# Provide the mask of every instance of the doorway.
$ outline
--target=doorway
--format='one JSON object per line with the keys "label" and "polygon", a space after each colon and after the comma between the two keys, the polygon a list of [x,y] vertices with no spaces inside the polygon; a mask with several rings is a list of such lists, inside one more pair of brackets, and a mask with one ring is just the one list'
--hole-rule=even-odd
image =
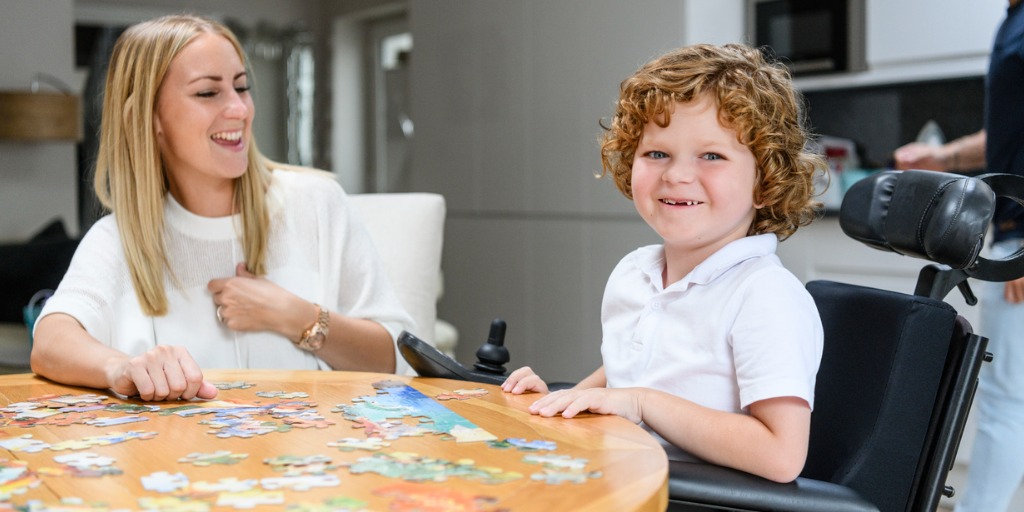
{"label": "doorway", "polygon": [[411,192],[411,151],[414,126],[409,107],[409,69],[413,46],[413,39],[405,14],[369,20],[366,25],[365,61],[368,65],[366,90],[369,96],[367,104],[371,110],[367,116],[368,149],[369,163],[365,180],[369,192]]}

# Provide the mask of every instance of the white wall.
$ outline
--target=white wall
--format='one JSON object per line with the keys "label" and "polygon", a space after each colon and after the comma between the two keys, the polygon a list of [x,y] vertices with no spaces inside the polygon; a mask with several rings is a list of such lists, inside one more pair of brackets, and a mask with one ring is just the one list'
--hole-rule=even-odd
{"label": "white wall", "polygon": [[[611,114],[620,82],[646,61],[674,47],[693,42],[684,22],[695,3],[676,0],[649,0],[642,9],[618,0],[503,1],[411,0],[411,23],[415,44],[412,62],[412,116],[416,125],[413,160],[413,188],[444,193],[449,204],[444,256],[445,294],[438,314],[459,328],[458,356],[464,362],[475,362],[475,350],[486,338],[490,319],[502,316],[508,323],[507,344],[513,358],[510,369],[527,363],[551,380],[578,380],[600,365],[600,303],[606,278],[619,259],[635,247],[659,241],[609,180],[593,178],[601,170],[598,145],[599,121]],[[720,4],[723,18],[705,17],[704,31],[716,26],[739,38],[742,19],[731,14],[743,1],[731,0]]]}
{"label": "white wall", "polygon": [[[53,217],[62,217],[69,229],[76,230],[78,224],[75,183],[77,178],[75,142],[24,143],[0,140],[0,241],[17,241],[27,238]],[[54,0],[43,3],[26,0],[1,0],[0,5],[0,47],[5,48],[0,54],[0,89],[26,91],[37,72],[52,75],[67,83],[74,83],[72,0]]]}

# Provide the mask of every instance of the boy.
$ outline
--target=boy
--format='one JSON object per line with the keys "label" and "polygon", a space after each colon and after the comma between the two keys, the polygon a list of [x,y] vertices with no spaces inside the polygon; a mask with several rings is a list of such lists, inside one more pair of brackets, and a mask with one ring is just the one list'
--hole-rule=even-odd
{"label": "boy", "polygon": [[[602,307],[602,367],[571,389],[549,393],[530,406],[533,414],[571,418],[582,411],[619,415],[642,424],[664,440],[670,459],[695,457],[781,482],[793,481],[802,470],[806,456],[815,379],[822,351],[822,328],[813,299],[774,254],[777,243],[814,219],[819,204],[812,200],[814,174],[825,167],[823,159],[804,150],[808,136],[801,123],[798,97],[783,66],[766,61],[759,51],[742,45],[696,45],[671,52],[649,63],[623,82],[616,112],[602,140],[602,166],[648,224],[663,238],[664,244],[640,248],[623,258],[608,279]],[[543,380],[526,367],[514,371],[502,386],[507,393],[548,392]]]}

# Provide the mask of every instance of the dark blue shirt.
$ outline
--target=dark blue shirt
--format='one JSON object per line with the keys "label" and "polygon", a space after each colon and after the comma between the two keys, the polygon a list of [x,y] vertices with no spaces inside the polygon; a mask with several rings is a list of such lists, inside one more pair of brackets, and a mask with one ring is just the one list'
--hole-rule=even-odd
{"label": "dark blue shirt", "polygon": [[[1024,7],[1024,2],[1007,9],[1007,15],[997,32],[993,46],[988,74],[986,78],[985,111],[984,125],[986,132],[986,166],[988,172],[1011,173],[1024,176]],[[1010,238],[1024,238],[1024,207],[1009,199],[999,197],[994,218],[994,242]]]}

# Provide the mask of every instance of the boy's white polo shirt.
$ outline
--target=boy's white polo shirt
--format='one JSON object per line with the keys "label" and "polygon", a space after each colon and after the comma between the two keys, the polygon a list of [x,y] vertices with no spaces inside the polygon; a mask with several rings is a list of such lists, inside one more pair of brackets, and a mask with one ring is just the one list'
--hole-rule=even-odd
{"label": "boy's white polo shirt", "polygon": [[782,266],[775,253],[778,241],[774,234],[748,236],[730,243],[708,258],[680,281],[663,288],[664,253],[661,244],[639,248],[622,259],[608,279],[602,310],[603,337],[602,354],[608,387],[646,387],[661,390],[717,410],[743,413],[752,402],[786,395],[802,398],[813,406],[815,377],[820,362],[823,340],[822,329],[816,306],[801,282]]}

